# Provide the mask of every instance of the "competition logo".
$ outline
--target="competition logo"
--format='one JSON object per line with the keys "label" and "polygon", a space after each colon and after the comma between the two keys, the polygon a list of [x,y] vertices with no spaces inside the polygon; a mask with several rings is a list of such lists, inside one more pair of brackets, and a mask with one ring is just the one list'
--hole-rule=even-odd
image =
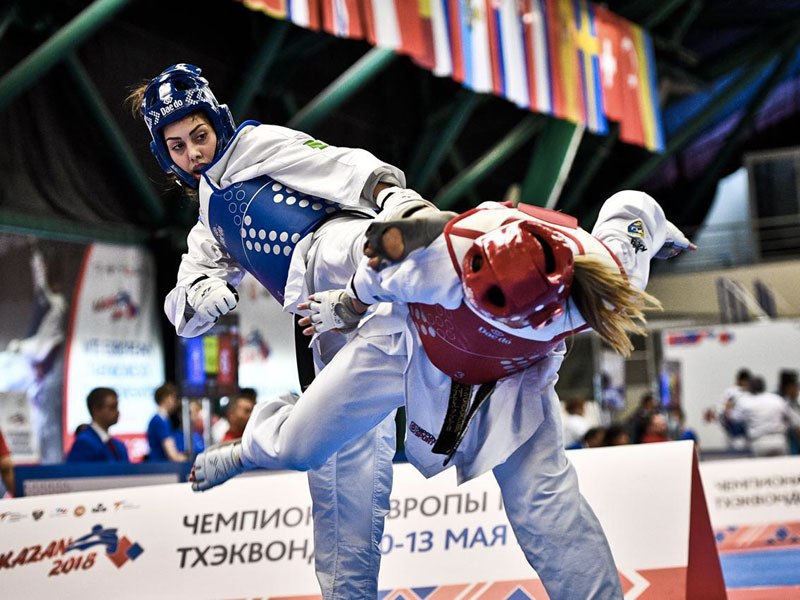
{"label": "competition logo", "polygon": [[52,559],[52,565],[47,573],[48,577],[64,575],[73,572],[89,570],[95,566],[99,550],[104,550],[103,554],[118,568],[138,558],[144,550],[138,543],[132,542],[125,536],[119,537],[116,528],[107,529],[97,523],[89,533],[77,539],[65,538],[53,540],[47,545],[36,544],[6,551],[0,548],[0,571],[29,565]]}
{"label": "competition logo", "polygon": [[135,560],[145,551],[139,544],[130,540],[125,536],[119,537],[116,528],[105,529],[99,524],[92,527],[89,533],[73,541],[67,546],[65,553],[75,550],[82,551],[98,546],[104,547],[106,557],[119,569],[129,561]]}
{"label": "competition logo", "polygon": [[99,312],[110,311],[111,319],[115,321],[122,319],[134,319],[137,315],[139,311],[139,306],[134,303],[130,295],[127,291],[120,291],[114,295],[109,297],[100,298],[94,301],[92,306],[95,312]]}

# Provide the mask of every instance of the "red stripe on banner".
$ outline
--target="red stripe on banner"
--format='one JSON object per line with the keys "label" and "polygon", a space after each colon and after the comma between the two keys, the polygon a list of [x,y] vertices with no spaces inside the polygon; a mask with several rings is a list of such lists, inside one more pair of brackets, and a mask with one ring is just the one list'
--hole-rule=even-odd
{"label": "red stripe on banner", "polygon": [[308,4],[309,24],[309,28],[315,31],[319,31],[322,27],[322,0],[307,0]]}
{"label": "red stripe on banner", "polygon": [[687,578],[686,599],[719,600],[726,600],[725,586],[715,540],[711,526],[706,500],[699,472],[697,454],[694,452],[692,466],[691,497]]}
{"label": "red stripe on banner", "polygon": [[[670,568],[643,570],[637,570],[637,573],[647,580],[649,585],[637,598],[637,600],[664,600],[670,598],[689,598],[686,594],[686,581],[687,567],[675,567]],[[694,600],[701,600],[699,597]]]}
{"label": "red stripe on banner", "polygon": [[449,20],[448,18],[448,28],[449,33],[452,63],[452,78],[459,82],[464,82],[465,71],[463,53],[463,42],[461,32],[461,0],[447,0]]}
{"label": "red stripe on banner", "polygon": [[768,587],[727,589],[727,596],[728,600],[785,600],[793,598],[800,598],[800,586],[783,586],[779,587]]}
{"label": "red stripe on banner", "polygon": [[359,0],[344,0],[347,8],[349,18],[348,27],[348,38],[365,39],[366,31],[363,22],[363,12]]}
{"label": "red stripe on banner", "polygon": [[424,55],[424,51],[418,3],[413,0],[395,0],[395,4],[401,39],[401,46],[399,51],[408,55],[415,59]]}
{"label": "red stripe on banner", "polygon": [[373,0],[360,0],[360,9],[364,23],[365,36],[368,42],[372,45],[377,45],[377,37],[375,25],[375,15],[373,9]]}
{"label": "red stripe on banner", "polygon": [[73,432],[67,430],[67,421],[70,356],[78,308],[85,278],[86,271],[94,244],[90,244],[87,248],[84,254],[74,291],[71,305],[65,353],[62,399],[62,425],[64,452],[68,452],[72,445],[74,437]]}
{"label": "red stripe on banner", "polygon": [[492,74],[492,85],[493,93],[500,96],[503,96],[503,75],[500,42],[498,35],[499,20],[497,11],[494,0],[485,0],[486,12],[486,24],[488,31],[490,62]]}

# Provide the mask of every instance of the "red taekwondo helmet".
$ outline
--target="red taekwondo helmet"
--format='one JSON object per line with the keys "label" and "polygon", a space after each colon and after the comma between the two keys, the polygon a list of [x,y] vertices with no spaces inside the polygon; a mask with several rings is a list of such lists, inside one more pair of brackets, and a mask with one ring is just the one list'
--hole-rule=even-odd
{"label": "red taekwondo helmet", "polygon": [[462,283],[467,303],[480,314],[514,328],[546,326],[556,317],[564,312],[564,303],[569,294],[574,274],[573,253],[564,235],[557,230],[539,222],[528,220],[518,220],[481,235],[475,240],[463,259],[463,274]]}

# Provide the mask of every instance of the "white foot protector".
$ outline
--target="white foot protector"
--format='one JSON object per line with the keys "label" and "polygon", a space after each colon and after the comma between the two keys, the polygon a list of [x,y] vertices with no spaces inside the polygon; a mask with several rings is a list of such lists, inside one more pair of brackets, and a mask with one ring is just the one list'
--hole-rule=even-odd
{"label": "white foot protector", "polygon": [[242,445],[240,439],[225,443],[214,445],[197,455],[190,478],[193,491],[204,491],[216,486],[241,473],[254,467],[246,463],[242,456]]}

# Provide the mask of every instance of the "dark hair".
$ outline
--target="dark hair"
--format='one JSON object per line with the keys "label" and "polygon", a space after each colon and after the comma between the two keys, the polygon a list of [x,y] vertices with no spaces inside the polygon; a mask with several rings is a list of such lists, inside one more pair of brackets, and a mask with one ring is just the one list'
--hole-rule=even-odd
{"label": "dark hair", "polygon": [[738,371],[736,379],[738,381],[736,382],[744,380],[749,381],[751,380],[752,376],[751,372],[748,369],[744,368]]}
{"label": "dark hair", "polygon": [[750,392],[753,394],[759,394],[764,392],[766,388],[765,382],[763,377],[757,376],[751,379],[750,384]]}
{"label": "dark hair", "polygon": [[246,398],[255,402],[257,401],[257,391],[253,388],[248,387],[244,388],[241,388],[237,394],[235,395],[234,399],[241,398],[241,397]]}
{"label": "dark hair", "polygon": [[568,399],[565,403],[565,411],[569,414],[575,414],[575,412],[584,406],[586,401],[583,397],[579,396],[575,396]]}
{"label": "dark hair", "polygon": [[109,395],[118,396],[115,390],[107,387],[99,387],[91,390],[87,397],[87,407],[91,416],[93,416],[96,410],[101,409],[106,399]]}
{"label": "dark hair", "polygon": [[157,405],[161,405],[166,397],[173,395],[178,396],[178,389],[174,384],[170,383],[165,383],[156,390],[154,395]]}
{"label": "dark hair", "polygon": [[782,391],[786,386],[791,385],[798,385],[798,372],[794,370],[785,369],[780,371],[779,375],[780,385]]}
{"label": "dark hair", "polygon": [[586,431],[583,437],[583,442],[588,442],[594,437],[599,435],[601,436],[600,443],[601,445],[605,443],[606,432],[605,428],[601,427],[592,427]]}

